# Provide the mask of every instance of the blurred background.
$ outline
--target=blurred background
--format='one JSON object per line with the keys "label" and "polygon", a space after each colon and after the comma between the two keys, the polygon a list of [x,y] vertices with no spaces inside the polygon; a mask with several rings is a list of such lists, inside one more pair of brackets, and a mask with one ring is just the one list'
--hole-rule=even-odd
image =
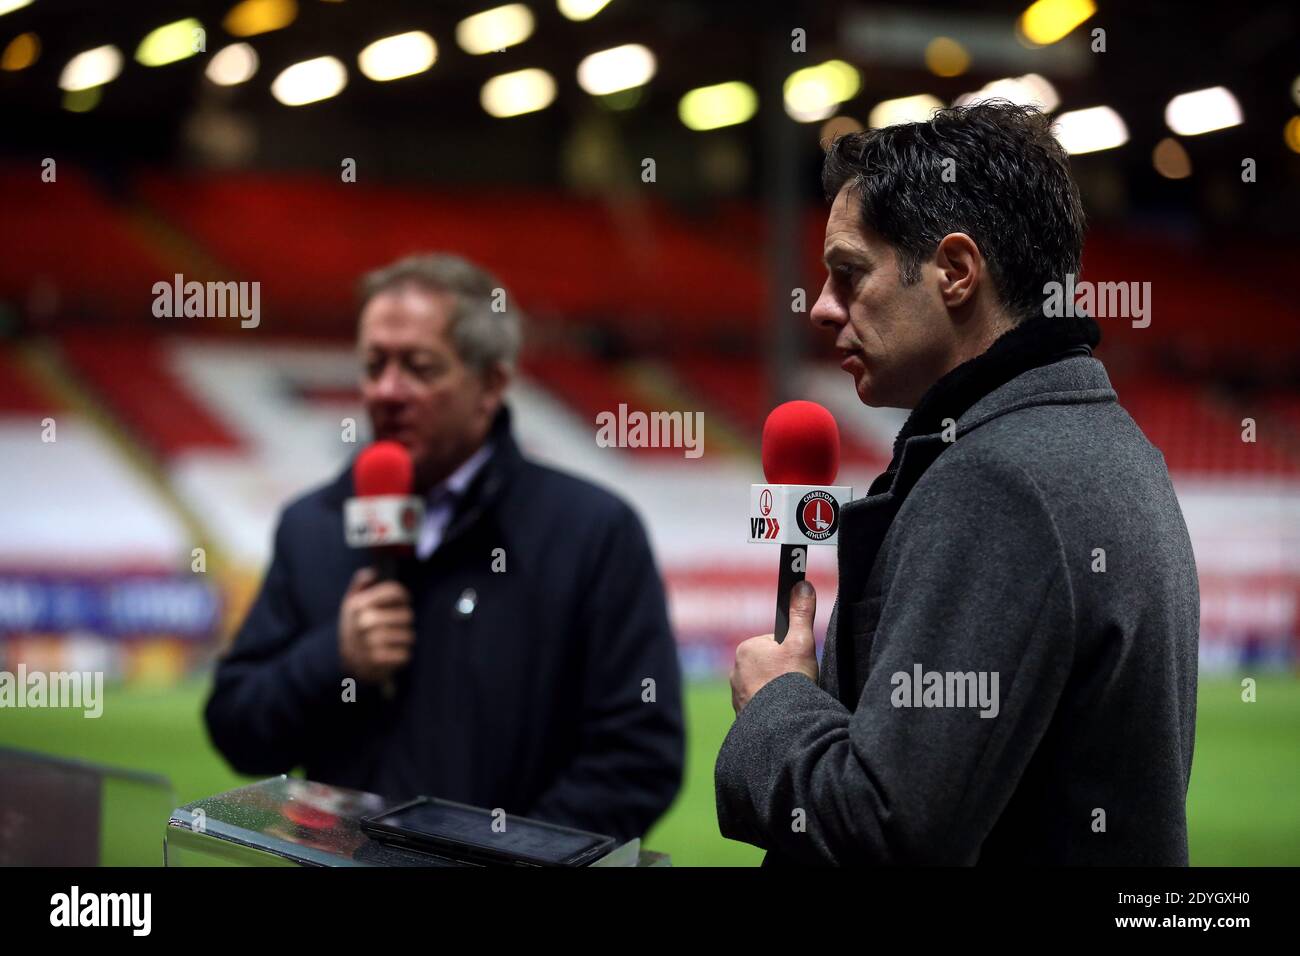
{"label": "blurred background", "polygon": [[[165,777],[182,803],[241,783],[209,745],[199,716],[212,665],[261,580],[276,512],[290,498],[336,474],[358,447],[340,439],[347,418],[366,428],[355,391],[355,282],[362,272],[414,251],[453,250],[495,270],[530,318],[521,378],[510,400],[528,453],[620,490],[643,515],[666,579],[688,687],[689,773],[681,797],[646,842],[681,864],[756,863],[760,852],[717,835],[711,765],[732,718],[726,676],[737,640],[771,630],[776,550],[745,544],[749,483],[761,479],[757,442],[766,411],[784,398],[813,398],[836,413],[845,445],[841,481],[861,493],[884,465],[905,412],[864,408],[807,315],[822,284],[821,144],[841,132],[927,118],[933,108],[988,95],[1039,104],[1055,115],[1091,220],[1082,279],[1150,283],[1150,325],[1101,318],[1103,358],[1124,404],[1169,462],[1202,575],[1201,696],[1189,813],[1193,864],[1300,864],[1300,308],[1291,285],[1300,245],[1300,14],[1292,3],[1206,4],[1072,0],[790,4],[733,0],[531,0],[525,3],[328,0],[0,0],[0,669],[105,671],[111,683],[102,719],[67,710],[0,710],[0,744]],[[595,416],[619,409],[704,412],[704,450],[597,448]],[[261,320],[154,316],[154,285],[183,280],[259,281]],[[834,555],[813,549],[823,629],[835,589]],[[1245,677],[1257,681],[1255,702],[1242,701]]]}

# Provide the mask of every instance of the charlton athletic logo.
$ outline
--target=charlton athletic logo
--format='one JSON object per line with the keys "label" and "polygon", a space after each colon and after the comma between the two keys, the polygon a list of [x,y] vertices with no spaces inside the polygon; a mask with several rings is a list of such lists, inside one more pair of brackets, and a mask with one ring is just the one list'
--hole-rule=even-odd
{"label": "charlton athletic logo", "polygon": [[418,509],[412,506],[408,505],[403,508],[400,517],[400,523],[403,530],[409,533],[415,530],[419,518]]}
{"label": "charlton athletic logo", "polygon": [[816,490],[809,493],[802,498],[796,513],[797,522],[800,530],[810,540],[821,541],[833,535],[838,527],[839,508],[835,498],[826,491]]}

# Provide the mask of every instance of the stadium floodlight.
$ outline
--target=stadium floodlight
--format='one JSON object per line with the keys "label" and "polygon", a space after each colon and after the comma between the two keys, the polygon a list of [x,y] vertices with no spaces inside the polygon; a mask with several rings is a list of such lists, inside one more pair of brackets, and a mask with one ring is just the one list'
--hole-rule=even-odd
{"label": "stadium floodlight", "polygon": [[756,113],[758,106],[758,95],[750,85],[739,81],[732,81],[704,87],[696,88],[686,93],[679,102],[679,118],[690,130],[705,131],[746,122]]}
{"label": "stadium floodlight", "polygon": [[562,15],[573,21],[582,21],[592,18],[607,6],[610,0],[557,0],[557,8]]}
{"label": "stadium floodlight", "polygon": [[533,33],[535,24],[532,12],[524,4],[516,3],[490,9],[461,20],[456,26],[456,41],[465,52],[476,55],[500,51],[524,41]]}
{"label": "stadium floodlight", "polygon": [[1063,113],[1057,118],[1054,132],[1058,141],[1067,152],[1073,155],[1093,152],[1118,147],[1128,141],[1128,131],[1124,122],[1117,112],[1105,105]]}
{"label": "stadium floodlight", "polygon": [[976,92],[963,94],[954,101],[954,105],[960,106],[992,99],[1002,99],[1020,105],[1033,105],[1047,113],[1056,109],[1060,102],[1059,96],[1052,83],[1040,75],[1031,73],[1015,78],[1010,77],[992,81]]}
{"label": "stadium floodlight", "polygon": [[295,0],[243,0],[230,9],[223,21],[225,31],[233,36],[246,37],[274,31],[286,27],[294,21],[297,15],[297,5]]}
{"label": "stadium floodlight", "polygon": [[556,94],[556,83],[549,73],[542,69],[530,68],[492,77],[482,87],[480,101],[485,111],[494,117],[505,118],[537,111],[550,105]]}
{"label": "stadium floodlight", "polygon": [[361,72],[371,80],[383,82],[413,75],[426,71],[433,65],[437,57],[437,44],[430,35],[422,31],[412,31],[376,40],[363,49],[357,58]]}
{"label": "stadium floodlight", "polygon": [[1178,141],[1171,137],[1165,137],[1153,148],[1152,159],[1154,169],[1162,176],[1169,179],[1181,179],[1189,177],[1193,171],[1190,159],[1186,151]]}
{"label": "stadium floodlight", "polygon": [[1239,125],[1243,122],[1243,114],[1239,103],[1230,91],[1221,85],[1178,95],[1172,98],[1166,106],[1165,115],[1166,123],[1174,133],[1186,136],[1197,135]]}
{"label": "stadium floodlight", "polygon": [[1288,148],[1297,153],[1300,153],[1300,116],[1293,116],[1288,121],[1284,127],[1283,137]]}
{"label": "stadium floodlight", "polygon": [[789,116],[799,122],[812,122],[824,120],[833,115],[839,105],[855,96],[860,88],[861,82],[858,70],[850,64],[841,60],[833,60],[795,71],[787,77],[783,89],[785,110]]}
{"label": "stadium floodlight", "polygon": [[248,81],[256,74],[259,63],[256,52],[251,45],[243,42],[229,45],[218,51],[210,60],[205,72],[208,79],[215,84],[225,86],[237,85]]}
{"label": "stadium floodlight", "polygon": [[60,76],[59,87],[66,92],[75,92],[101,86],[115,79],[121,71],[123,60],[121,52],[114,45],[105,45],[77,54],[66,64]]}
{"label": "stadium floodlight", "polygon": [[0,70],[11,72],[23,70],[35,63],[40,53],[40,42],[38,36],[33,31],[17,35],[5,48],[0,57]]}
{"label": "stadium floodlight", "polygon": [[344,64],[333,56],[322,56],[293,64],[281,72],[271,84],[272,95],[281,103],[288,106],[298,106],[320,101],[335,96],[346,86],[347,74]]}
{"label": "stadium floodlight", "polygon": [[1032,44],[1040,46],[1050,45],[1062,39],[1096,12],[1096,6],[1093,0],[1037,0],[1026,9],[1017,22],[1018,29],[1022,36]]}
{"label": "stadium floodlight", "polygon": [[945,105],[936,97],[929,94],[917,94],[911,96],[886,100],[879,103],[872,109],[868,117],[868,126],[878,129],[903,123],[928,121],[933,113]]}
{"label": "stadium floodlight", "polygon": [[934,75],[946,78],[959,76],[970,67],[970,54],[960,42],[948,36],[936,36],[926,46],[924,57],[927,68]]}
{"label": "stadium floodlight", "polygon": [[204,35],[204,29],[201,22],[194,18],[187,18],[158,27],[145,36],[135,52],[135,60],[145,66],[161,66],[182,60],[201,52],[204,44],[200,40]]}
{"label": "stadium floodlight", "polygon": [[657,67],[655,55],[645,46],[638,44],[627,44],[591,54],[581,61],[577,70],[578,84],[590,95],[606,95],[642,86],[654,76]]}

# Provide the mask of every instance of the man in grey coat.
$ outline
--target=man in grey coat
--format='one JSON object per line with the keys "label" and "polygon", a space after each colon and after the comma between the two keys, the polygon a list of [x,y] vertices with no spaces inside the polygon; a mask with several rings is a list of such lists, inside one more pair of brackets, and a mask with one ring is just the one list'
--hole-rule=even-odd
{"label": "man in grey coat", "polygon": [[1163,460],[1120,405],[1102,364],[1090,354],[1101,334],[1093,319],[1054,311],[1049,290],[1078,275],[1085,222],[1078,194],[1047,118],[1032,108],[992,103],[939,111],[931,121],[843,136],[829,149],[822,177],[831,206],[824,249],[829,276],[811,315],[815,324],[831,331],[864,404],[912,409],[887,471],[841,513],[838,593],[819,669],[812,634],[816,597],[806,583],[793,592],[789,636],[779,645],[767,634],[740,644],[731,681],[737,717],[716,760],[715,781],[720,831],[769,850],[766,864],[1188,864],[1185,801],[1194,739],[1200,597],[1190,540]]}

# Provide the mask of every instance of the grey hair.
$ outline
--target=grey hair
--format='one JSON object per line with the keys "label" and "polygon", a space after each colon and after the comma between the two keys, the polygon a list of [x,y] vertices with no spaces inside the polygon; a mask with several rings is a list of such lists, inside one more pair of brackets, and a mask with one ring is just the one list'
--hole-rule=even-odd
{"label": "grey hair", "polygon": [[458,255],[438,252],[412,255],[367,273],[360,282],[361,308],[377,295],[408,283],[414,283],[453,294],[456,302],[451,319],[451,336],[458,353],[467,364],[481,372],[498,363],[514,368],[522,343],[522,312],[513,305],[503,285],[489,272]]}

